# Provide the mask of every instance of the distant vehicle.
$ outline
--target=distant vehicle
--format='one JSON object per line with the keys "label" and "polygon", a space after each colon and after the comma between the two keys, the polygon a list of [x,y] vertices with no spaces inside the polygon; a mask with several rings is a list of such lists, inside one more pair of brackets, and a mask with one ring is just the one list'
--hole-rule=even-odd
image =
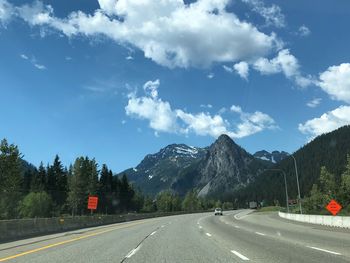
{"label": "distant vehicle", "polygon": [[223,213],[221,208],[216,208],[214,212],[215,217],[217,215],[221,215],[222,217]]}
{"label": "distant vehicle", "polygon": [[257,209],[257,202],[253,201],[252,201],[250,202],[249,203],[249,208],[252,209]]}

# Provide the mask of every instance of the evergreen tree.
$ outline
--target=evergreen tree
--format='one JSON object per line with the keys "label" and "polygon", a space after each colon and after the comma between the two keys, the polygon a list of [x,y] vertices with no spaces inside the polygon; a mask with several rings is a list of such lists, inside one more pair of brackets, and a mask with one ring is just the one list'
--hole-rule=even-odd
{"label": "evergreen tree", "polygon": [[79,157],[81,158],[77,158],[72,168],[70,177],[69,178],[69,187],[68,198],[67,200],[69,205],[72,210],[72,215],[81,214],[83,214],[86,208],[85,206],[87,197],[86,190],[88,182],[84,174],[84,157]]}
{"label": "evergreen tree", "polygon": [[348,153],[347,158],[347,163],[345,167],[345,169],[341,176],[341,186],[339,196],[340,194],[340,200],[339,200],[342,204],[344,206],[349,206],[350,204],[350,156]]}
{"label": "evergreen tree", "polygon": [[99,199],[100,197],[99,204],[99,210],[102,212],[107,214],[112,213],[112,182],[113,178],[111,175],[111,171],[109,171],[107,165],[103,163],[100,175],[99,186]]}
{"label": "evergreen tree", "polygon": [[132,202],[133,197],[135,193],[133,189],[130,185],[127,178],[126,174],[123,174],[123,175],[120,182],[120,207],[123,212],[130,210]]}
{"label": "evergreen tree", "polygon": [[59,212],[63,209],[63,205],[66,203],[67,193],[67,173],[66,169],[64,169],[58,155],[56,155],[52,166],[49,166],[47,170],[47,187],[50,194],[58,212]]}
{"label": "evergreen tree", "polygon": [[30,188],[32,192],[41,192],[47,190],[46,187],[46,177],[47,177],[45,168],[42,162],[41,162],[39,166],[39,168],[32,179]]}
{"label": "evergreen tree", "polygon": [[22,196],[21,190],[22,182],[21,171],[20,154],[17,146],[10,144],[10,146],[5,138],[0,144],[0,218],[13,218],[18,217],[18,206]]}

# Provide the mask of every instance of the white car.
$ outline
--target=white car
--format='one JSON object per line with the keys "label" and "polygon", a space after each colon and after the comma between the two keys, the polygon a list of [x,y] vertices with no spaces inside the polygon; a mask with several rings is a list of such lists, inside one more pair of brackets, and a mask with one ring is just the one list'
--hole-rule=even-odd
{"label": "white car", "polygon": [[223,213],[221,208],[216,208],[214,212],[215,217],[217,215],[221,215],[222,217]]}

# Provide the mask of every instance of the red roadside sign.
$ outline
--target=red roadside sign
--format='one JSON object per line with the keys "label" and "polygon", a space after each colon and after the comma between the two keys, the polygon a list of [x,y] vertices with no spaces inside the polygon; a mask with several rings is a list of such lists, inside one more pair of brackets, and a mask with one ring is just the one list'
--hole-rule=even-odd
{"label": "red roadside sign", "polygon": [[334,200],[331,200],[327,206],[326,207],[327,210],[334,216],[339,213],[342,208],[342,206]]}
{"label": "red roadside sign", "polygon": [[98,201],[98,197],[96,196],[89,196],[88,201],[88,209],[91,210],[95,210],[97,209]]}

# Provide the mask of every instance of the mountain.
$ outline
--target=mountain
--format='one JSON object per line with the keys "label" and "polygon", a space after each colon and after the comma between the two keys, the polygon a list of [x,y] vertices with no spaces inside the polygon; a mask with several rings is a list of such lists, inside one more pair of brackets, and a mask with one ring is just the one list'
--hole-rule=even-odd
{"label": "mountain", "polygon": [[206,149],[189,146],[182,144],[172,144],[162,149],[157,153],[148,155],[142,160],[140,164],[121,173],[122,174],[127,174],[128,178],[133,184],[141,189],[143,193],[154,195],[163,190],[169,189],[176,179],[180,171],[189,167],[205,156],[207,151]]}
{"label": "mountain", "polygon": [[226,135],[221,135],[210,147],[204,148],[198,148],[189,146],[182,144],[172,144],[162,149],[156,154],[147,155],[138,166],[124,171],[120,175],[125,173],[133,184],[138,187],[146,194],[154,195],[163,190],[169,189],[183,195],[188,191],[195,188],[201,196],[222,196],[228,192],[241,188],[253,181],[258,174],[268,167],[267,164],[248,153],[242,148],[233,142],[231,138]]}
{"label": "mountain", "polygon": [[198,181],[197,188],[200,189],[199,196],[211,196],[220,197],[230,192],[235,191],[245,186],[254,181],[257,176],[267,167],[264,163],[258,160],[239,146],[227,135],[221,135],[209,148],[206,157],[199,163],[199,173],[200,177]]}
{"label": "mountain", "polygon": [[[339,128],[334,131],[317,137],[305,145],[293,154],[296,160],[298,169],[300,189],[302,198],[309,195],[312,185],[316,183],[319,179],[321,166],[324,166],[335,175],[336,181],[339,182],[341,174],[345,168],[347,154],[350,154],[350,125]],[[282,205],[285,201],[284,184],[282,173],[278,171],[272,171],[268,170],[261,174],[253,183],[231,196],[231,198],[238,198],[244,201],[251,200],[256,200],[260,201],[265,200],[271,204],[274,200],[279,200]],[[289,195],[291,199],[296,199],[297,195],[297,189],[294,162],[290,155],[270,168],[275,169],[280,169],[286,173],[288,189]]]}
{"label": "mountain", "polygon": [[283,151],[279,152],[280,151],[275,151],[271,152],[271,153],[265,150],[264,150],[256,152],[253,156],[256,158],[258,158],[262,160],[268,161],[275,164],[281,161],[290,155],[289,154],[289,153]]}

